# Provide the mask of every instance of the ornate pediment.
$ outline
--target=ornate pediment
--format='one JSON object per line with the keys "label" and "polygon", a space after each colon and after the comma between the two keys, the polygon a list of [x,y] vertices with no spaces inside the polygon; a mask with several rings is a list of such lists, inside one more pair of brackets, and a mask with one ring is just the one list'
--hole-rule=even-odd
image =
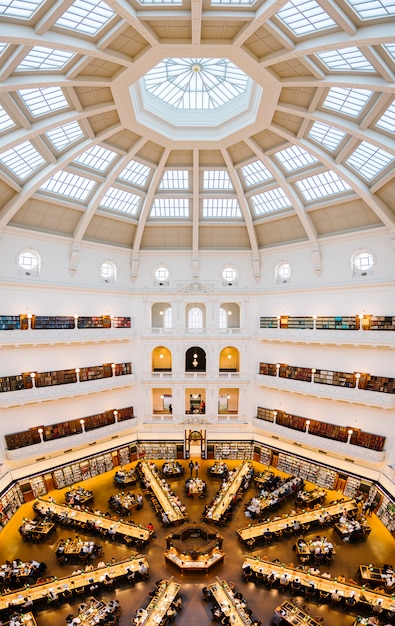
{"label": "ornate pediment", "polygon": [[187,294],[185,293],[200,294],[213,294],[216,292],[212,288],[197,282],[193,282],[189,284],[184,286],[179,289],[178,289],[177,293],[182,293]]}

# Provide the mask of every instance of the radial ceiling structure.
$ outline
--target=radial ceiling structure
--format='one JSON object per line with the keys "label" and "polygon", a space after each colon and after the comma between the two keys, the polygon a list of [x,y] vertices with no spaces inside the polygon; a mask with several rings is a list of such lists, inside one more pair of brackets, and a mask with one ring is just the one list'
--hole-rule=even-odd
{"label": "radial ceiling structure", "polygon": [[10,227],[66,237],[75,252],[84,241],[127,248],[136,262],[142,250],[191,250],[195,260],[201,250],[233,248],[250,251],[258,277],[260,249],[293,242],[310,243],[315,270],[321,272],[320,243],[325,237],[383,228],[395,239],[394,135],[395,131],[395,0],[162,0],[0,0],[0,231]]}

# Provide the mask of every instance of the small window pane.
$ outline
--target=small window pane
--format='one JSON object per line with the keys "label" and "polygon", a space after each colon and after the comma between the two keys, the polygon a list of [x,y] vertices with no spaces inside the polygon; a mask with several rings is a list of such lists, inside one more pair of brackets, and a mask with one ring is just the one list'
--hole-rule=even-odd
{"label": "small window pane", "polygon": [[228,282],[231,282],[235,280],[237,275],[236,270],[232,267],[229,266],[223,269],[222,275],[223,279]]}
{"label": "small window pane", "polygon": [[366,251],[354,255],[353,262],[355,268],[362,271],[366,271],[370,269],[374,264],[374,259],[372,254]]}
{"label": "small window pane", "polygon": [[162,266],[161,266],[157,268],[156,269],[154,273],[156,280],[160,281],[161,282],[166,281],[169,277],[169,271],[166,267]]}
{"label": "small window pane", "polygon": [[19,255],[18,260],[19,266],[23,269],[28,270],[32,270],[38,267],[39,262],[39,258],[37,254],[31,251],[24,251]]}
{"label": "small window pane", "polygon": [[113,279],[115,274],[115,268],[113,264],[108,262],[103,262],[100,269],[100,273],[103,279]]}
{"label": "small window pane", "polygon": [[283,263],[278,266],[277,273],[278,278],[282,281],[288,280],[291,276],[292,271],[289,263]]}
{"label": "small window pane", "polygon": [[203,317],[202,312],[199,308],[195,307],[189,310],[188,319],[188,328],[193,329],[202,329],[203,327]]}

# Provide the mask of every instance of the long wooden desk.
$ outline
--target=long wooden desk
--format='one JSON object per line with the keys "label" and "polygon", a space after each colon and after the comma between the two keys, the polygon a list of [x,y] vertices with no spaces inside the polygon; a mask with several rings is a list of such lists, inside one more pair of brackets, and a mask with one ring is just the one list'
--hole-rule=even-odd
{"label": "long wooden desk", "polygon": [[280,563],[275,563],[256,557],[248,557],[243,561],[243,566],[249,565],[254,572],[261,572],[264,576],[272,574],[280,578],[284,572],[288,573],[291,582],[296,578],[301,581],[302,586],[311,586],[312,583],[316,590],[325,592],[330,594],[336,589],[342,597],[347,598],[354,596],[356,601],[364,603],[372,608],[375,602],[380,599],[384,610],[395,611],[395,602],[390,595],[379,593],[373,590],[347,583],[342,583],[333,579],[327,579],[301,570],[297,570]]}
{"label": "long wooden desk", "polygon": [[96,626],[101,620],[106,618],[110,614],[114,612],[111,611],[112,603],[110,602],[105,603],[105,602],[98,600],[84,611],[80,612],[78,616],[82,625],[85,626]]}
{"label": "long wooden desk", "polygon": [[282,624],[286,623],[292,626],[320,626],[320,623],[300,608],[293,604],[289,601],[285,601],[279,606],[275,610],[272,624]]}
{"label": "long wooden desk", "polygon": [[68,519],[71,526],[74,520],[84,523],[88,522],[90,527],[100,532],[100,529],[116,531],[116,534],[124,537],[128,537],[138,541],[139,543],[144,544],[150,539],[153,531],[139,525],[112,519],[89,512],[83,511],[64,505],[60,505],[56,503],[39,498],[34,505],[34,510],[38,513],[45,517],[54,515],[62,519],[62,523],[67,523]]}
{"label": "long wooden desk", "polygon": [[162,488],[162,481],[166,482],[161,477],[155,465],[145,461],[141,461],[139,466],[140,470],[143,474],[146,481],[149,485],[157,499],[162,509],[166,514],[169,521],[174,523],[184,521],[186,519],[183,512],[178,505],[173,499],[173,495],[171,491],[169,492]]}
{"label": "long wooden desk", "polygon": [[[21,617],[18,618],[20,622],[24,626],[37,626],[37,623],[35,618],[32,612],[25,612],[19,616]],[[7,622],[2,622],[0,623],[5,625],[3,626],[9,626],[10,622],[6,621]]]}
{"label": "long wooden desk", "polygon": [[228,481],[228,485],[226,489],[220,489],[217,495],[215,504],[208,509],[205,516],[206,520],[211,520],[218,521],[227,510],[234,496],[235,496],[245,477],[249,472],[252,466],[250,462],[244,462],[235,470],[229,474],[227,481]]}
{"label": "long wooden desk", "polygon": [[359,575],[363,584],[369,584],[372,586],[382,586],[386,584],[386,580],[388,576],[388,570],[385,568],[372,565],[361,565],[359,568]]}
{"label": "long wooden desk", "polygon": [[230,618],[230,623],[235,626],[248,626],[252,624],[252,620],[235,597],[227,582],[216,577],[216,582],[209,585],[209,588],[224,614]]}
{"label": "long wooden desk", "polygon": [[332,518],[336,518],[345,510],[349,512],[357,509],[357,503],[353,500],[348,500],[343,502],[334,504],[291,516],[286,516],[276,520],[269,520],[253,525],[249,524],[248,527],[237,530],[239,537],[244,541],[255,540],[263,536],[263,534],[267,529],[274,534],[281,532],[295,521],[299,522],[300,526],[313,523],[318,521],[319,516],[325,513],[329,514]]}
{"label": "long wooden desk", "polygon": [[54,523],[45,520],[35,519],[34,520],[24,519],[23,522],[19,528],[19,532],[23,538],[36,540],[43,537],[48,536],[52,532],[55,527]]}
{"label": "long wooden desk", "polygon": [[295,502],[297,507],[309,507],[313,504],[324,501],[327,493],[326,489],[317,487],[310,491],[302,491],[296,494],[296,498]]}
{"label": "long wooden desk", "polygon": [[9,593],[4,593],[0,595],[0,611],[12,607],[18,607],[24,604],[26,598],[31,599],[34,604],[46,598],[50,591],[60,594],[67,589],[76,589],[88,586],[95,583],[102,583],[106,574],[115,579],[128,575],[129,573],[138,571],[142,562],[148,569],[148,563],[145,557],[141,556],[126,560],[100,568],[67,577],[57,579],[56,576],[53,580],[40,584],[27,586],[23,591],[19,590]]}
{"label": "long wooden desk", "polygon": [[158,626],[166,614],[171,604],[176,597],[182,585],[175,583],[172,577],[171,579],[163,581],[163,584],[159,587],[155,597],[153,597],[146,609],[147,613],[138,624],[142,626]]}

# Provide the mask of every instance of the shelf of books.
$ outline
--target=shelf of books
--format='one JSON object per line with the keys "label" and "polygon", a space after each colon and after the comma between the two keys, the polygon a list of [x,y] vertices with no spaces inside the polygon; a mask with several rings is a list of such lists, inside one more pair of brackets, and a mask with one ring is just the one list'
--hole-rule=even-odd
{"label": "shelf of books", "polygon": [[334,489],[336,484],[338,475],[336,471],[311,462],[309,462],[292,455],[280,452],[278,458],[277,468],[282,471],[291,475],[297,476],[303,479],[329,489]]}
{"label": "shelf of books", "polygon": [[252,442],[243,442],[225,441],[223,442],[214,442],[215,446],[215,459],[244,460],[253,459],[253,447]]}
{"label": "shelf of books", "polygon": [[24,502],[23,495],[19,483],[8,488],[0,494],[0,528],[3,528],[12,517],[13,515],[20,507]]}

